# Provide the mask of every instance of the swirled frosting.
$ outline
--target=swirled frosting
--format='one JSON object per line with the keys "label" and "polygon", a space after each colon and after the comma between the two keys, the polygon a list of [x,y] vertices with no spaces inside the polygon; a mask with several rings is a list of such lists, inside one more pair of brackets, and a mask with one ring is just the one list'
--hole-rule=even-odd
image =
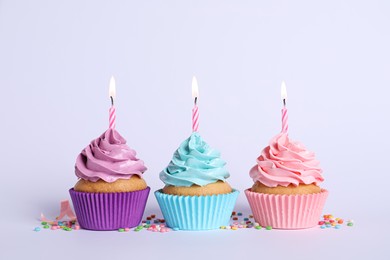
{"label": "swirled frosting", "polygon": [[209,146],[201,137],[198,133],[194,132],[189,138],[185,140],[175,152],[172,159],[169,164],[160,174],[160,178],[165,184],[175,186],[183,186],[188,187],[194,184],[201,186],[217,182],[219,180],[223,181],[230,176],[228,172],[224,167],[226,163],[220,157],[220,152],[209,147]]}
{"label": "swirled frosting", "polygon": [[85,148],[82,151],[76,159],[75,169],[75,173],[77,177],[90,181],[95,182],[101,179],[107,182],[113,182],[119,179],[128,179],[135,175],[142,177],[142,173],[147,169],[144,165],[143,161],[136,158],[136,152],[126,145],[126,140],[114,129],[108,129],[98,138],[94,140]]}
{"label": "swirled frosting", "polygon": [[304,145],[298,142],[290,141],[287,133],[280,133],[273,138],[270,142],[270,145],[263,149],[262,153],[257,159],[257,164],[250,171],[250,175],[254,182],[258,181],[266,186],[271,187],[282,186],[286,187],[290,184],[297,186],[300,184],[314,184],[319,185],[324,180],[322,176],[322,171],[319,167],[319,162],[315,158],[315,154],[307,150]]}

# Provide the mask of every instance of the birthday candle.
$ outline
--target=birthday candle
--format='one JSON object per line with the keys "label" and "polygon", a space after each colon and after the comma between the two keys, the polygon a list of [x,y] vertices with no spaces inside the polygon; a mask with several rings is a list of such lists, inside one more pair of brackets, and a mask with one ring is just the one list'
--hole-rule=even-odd
{"label": "birthday candle", "polygon": [[198,96],[199,96],[198,91],[198,86],[196,78],[195,79],[195,75],[192,80],[192,96],[194,100],[194,106],[192,110],[192,130],[193,132],[197,132],[199,127],[199,112],[197,104]]}
{"label": "birthday candle", "polygon": [[112,76],[110,80],[109,91],[109,96],[111,100],[111,106],[109,110],[109,128],[114,129],[116,125],[115,120],[116,122],[116,110],[114,104],[114,100],[116,96],[115,80],[113,76]]}
{"label": "birthday candle", "polygon": [[282,113],[282,131],[283,133],[287,133],[288,131],[288,112],[286,108],[287,93],[285,81],[282,81],[281,90],[281,97],[283,101],[283,107],[281,111]]}

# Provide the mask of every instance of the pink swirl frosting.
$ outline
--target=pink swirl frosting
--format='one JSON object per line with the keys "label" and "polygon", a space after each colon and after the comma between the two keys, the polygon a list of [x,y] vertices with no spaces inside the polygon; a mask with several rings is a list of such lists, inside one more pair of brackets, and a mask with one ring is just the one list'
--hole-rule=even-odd
{"label": "pink swirl frosting", "polygon": [[95,182],[101,179],[107,182],[113,182],[119,179],[128,179],[135,175],[142,177],[142,173],[147,169],[144,165],[143,161],[136,158],[136,152],[126,145],[126,140],[114,129],[109,129],[100,136],[100,137],[92,141],[79,155],[76,160],[75,169],[75,174],[80,178],[90,181]]}
{"label": "pink swirl frosting", "polygon": [[280,133],[273,138],[270,142],[270,145],[263,149],[261,155],[257,159],[257,164],[250,171],[250,175],[254,182],[258,181],[266,186],[271,187],[282,186],[286,187],[290,184],[297,186],[300,184],[314,184],[319,185],[324,180],[322,176],[322,171],[319,167],[319,161],[316,160],[314,152],[307,151],[302,143],[290,141],[287,133]]}

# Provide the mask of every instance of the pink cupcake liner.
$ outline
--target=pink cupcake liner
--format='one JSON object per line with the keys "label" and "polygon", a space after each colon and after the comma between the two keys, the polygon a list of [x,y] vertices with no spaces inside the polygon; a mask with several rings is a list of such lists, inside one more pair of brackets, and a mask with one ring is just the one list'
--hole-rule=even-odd
{"label": "pink cupcake liner", "polygon": [[320,193],[301,195],[281,195],[267,194],[252,192],[250,188],[244,191],[246,195],[256,222],[263,226],[270,226],[276,229],[301,229],[313,227],[318,223],[326,200],[329,192],[323,188]]}
{"label": "pink cupcake liner", "polygon": [[141,221],[143,215],[150,189],[148,186],[146,189],[138,191],[129,192],[107,193],[92,193],[75,191],[73,188],[69,190],[74,207],[78,222],[82,228],[92,230],[115,230],[121,228],[128,228],[137,226]]}

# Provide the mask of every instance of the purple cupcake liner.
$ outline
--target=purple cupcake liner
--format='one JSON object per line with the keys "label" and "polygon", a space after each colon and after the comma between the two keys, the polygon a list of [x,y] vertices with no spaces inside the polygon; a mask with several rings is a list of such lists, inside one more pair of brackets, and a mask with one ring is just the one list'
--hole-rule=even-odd
{"label": "purple cupcake liner", "polygon": [[69,191],[74,207],[78,222],[82,228],[92,230],[115,230],[121,228],[129,228],[137,226],[141,221],[145,208],[147,199],[150,191],[150,187],[145,188],[147,189],[130,192],[104,193],[95,193],[81,192],[75,191],[72,187]]}

